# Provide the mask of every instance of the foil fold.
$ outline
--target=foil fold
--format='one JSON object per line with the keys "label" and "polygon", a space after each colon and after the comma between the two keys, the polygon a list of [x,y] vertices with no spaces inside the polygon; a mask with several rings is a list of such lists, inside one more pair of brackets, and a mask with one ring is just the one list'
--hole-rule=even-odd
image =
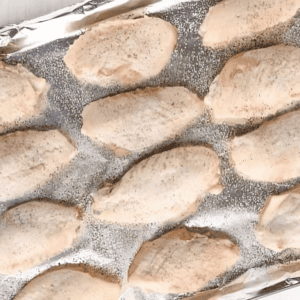
{"label": "foil fold", "polygon": [[189,0],[175,0],[171,1],[161,0],[119,0],[109,1],[111,0],[97,1],[93,0],[91,1],[85,1],[32,20],[22,22],[20,25],[12,24],[0,29],[0,59],[3,59],[13,53],[20,53],[43,45],[55,40],[60,39],[77,36],[85,32],[87,27],[92,26],[99,22],[134,10],[140,8],[145,8],[145,14],[147,8],[149,12],[163,11],[169,7]]}

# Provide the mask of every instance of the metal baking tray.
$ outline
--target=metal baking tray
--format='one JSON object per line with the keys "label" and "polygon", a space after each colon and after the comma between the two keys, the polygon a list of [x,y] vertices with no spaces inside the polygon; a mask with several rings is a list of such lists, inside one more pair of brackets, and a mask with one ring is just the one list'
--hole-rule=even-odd
{"label": "metal baking tray", "polygon": [[[300,256],[288,250],[278,254],[261,246],[256,239],[253,230],[258,219],[258,214],[269,195],[281,193],[300,183],[300,178],[281,184],[262,183],[245,180],[235,173],[228,160],[227,142],[230,137],[254,130],[254,126],[230,126],[213,124],[208,115],[204,115],[174,140],[168,140],[161,144],[125,158],[118,158],[105,148],[97,147],[80,134],[82,108],[87,104],[98,99],[128,91],[128,88],[117,87],[107,88],[79,83],[69,72],[64,64],[63,59],[71,44],[91,26],[106,19],[124,14],[123,18],[136,18],[145,15],[158,17],[171,23],[178,29],[178,43],[166,68],[157,76],[133,87],[140,88],[151,86],[185,86],[202,98],[208,92],[210,84],[230,57],[243,51],[261,48],[281,43],[300,47],[299,31],[300,19],[297,15],[295,21],[281,34],[269,39],[261,38],[239,47],[228,47],[222,50],[214,50],[203,47],[198,31],[208,9],[220,1],[212,0],[181,1],[177,0],[129,0],[101,1],[93,0],[80,3],[39,18],[16,25],[9,25],[0,29],[0,58],[9,64],[20,63],[37,76],[45,78],[51,85],[48,95],[50,106],[40,118],[8,130],[7,132],[29,128],[57,128],[68,134],[78,145],[78,155],[67,170],[59,174],[44,186],[23,197],[0,205],[0,214],[6,211],[11,205],[32,199],[44,198],[68,201],[80,206],[87,214],[90,210],[90,193],[107,181],[117,181],[137,162],[168,147],[173,148],[187,143],[192,144],[210,145],[217,153],[221,161],[223,190],[221,194],[207,196],[199,206],[197,213],[176,225],[185,225],[191,227],[203,227],[226,232],[236,240],[241,250],[241,256],[236,265],[224,275],[213,280],[200,293],[179,295],[163,295],[157,294],[147,295],[136,289],[126,290],[119,299],[209,299],[210,293],[224,289],[232,284],[247,272],[251,272],[251,278],[242,287],[225,293],[222,299],[276,299],[274,295],[284,295],[294,287],[299,291],[300,278],[287,272],[280,280],[266,280],[265,274],[270,266],[296,261]],[[20,274],[9,276],[0,275],[0,299],[7,300],[12,299],[25,284],[43,271],[60,264],[75,263],[84,263],[104,269],[109,269],[122,278],[126,278],[127,271],[135,253],[142,243],[163,233],[167,228],[150,225],[143,228],[133,228],[89,222],[86,227],[79,246],[64,252],[44,264]]]}

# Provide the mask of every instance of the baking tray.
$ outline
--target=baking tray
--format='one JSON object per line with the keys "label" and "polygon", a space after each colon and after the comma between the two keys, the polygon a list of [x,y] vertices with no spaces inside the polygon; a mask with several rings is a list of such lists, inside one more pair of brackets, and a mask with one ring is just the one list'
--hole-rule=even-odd
{"label": "baking tray", "polygon": [[[46,79],[51,85],[48,95],[50,105],[40,118],[28,121],[8,130],[4,134],[18,130],[56,128],[67,134],[78,146],[78,154],[69,167],[55,176],[45,185],[17,199],[0,205],[0,213],[4,212],[12,205],[30,200],[43,198],[67,201],[75,204],[82,208],[88,218],[91,207],[90,194],[101,186],[105,182],[117,182],[133,165],[154,154],[186,144],[201,145],[208,145],[215,150],[221,161],[223,192],[218,195],[210,195],[205,198],[194,215],[173,226],[184,225],[190,227],[209,228],[226,232],[237,242],[241,250],[241,257],[232,269],[209,283],[203,290],[195,294],[169,295],[153,294],[147,295],[136,289],[130,288],[124,291],[119,299],[207,299],[216,292],[224,290],[224,299],[259,299],[299,284],[298,277],[292,276],[288,273],[278,281],[264,280],[259,284],[260,280],[271,266],[296,261],[300,256],[288,250],[278,253],[267,249],[260,245],[256,239],[253,230],[258,220],[258,215],[268,196],[281,193],[300,183],[300,178],[279,184],[248,181],[239,176],[229,164],[227,142],[232,136],[241,135],[254,129],[259,125],[233,126],[213,124],[207,114],[199,118],[179,136],[125,158],[119,158],[103,147],[97,146],[81,133],[82,120],[81,115],[84,106],[98,99],[139,88],[161,86],[185,86],[202,98],[206,95],[213,80],[229,58],[243,51],[261,48],[282,43],[287,45],[300,46],[299,31],[300,21],[299,16],[295,16],[295,21],[277,35],[270,37],[262,36],[253,41],[221,50],[214,50],[204,47],[198,34],[199,28],[209,8],[219,2],[214,0],[182,1],[128,0],[130,1],[87,1],[34,20],[24,22],[18,25],[10,25],[0,29],[0,56],[8,64],[20,63],[37,76]],[[117,86],[110,88],[105,88],[81,83],[74,78],[64,64],[63,59],[71,44],[88,28],[111,17],[130,18],[138,18],[144,15],[154,16],[169,22],[178,29],[178,43],[166,68],[157,76],[145,82],[125,88]],[[140,227],[125,227],[101,223],[90,220],[86,225],[84,233],[78,246],[68,250],[35,268],[12,276],[0,275],[0,299],[7,300],[12,299],[24,285],[36,276],[54,266],[73,263],[83,263],[113,272],[125,281],[128,269],[139,247],[146,241],[160,235],[170,228],[151,225]],[[247,278],[242,289],[225,289],[250,271],[255,282],[248,291],[247,283],[252,281]]]}

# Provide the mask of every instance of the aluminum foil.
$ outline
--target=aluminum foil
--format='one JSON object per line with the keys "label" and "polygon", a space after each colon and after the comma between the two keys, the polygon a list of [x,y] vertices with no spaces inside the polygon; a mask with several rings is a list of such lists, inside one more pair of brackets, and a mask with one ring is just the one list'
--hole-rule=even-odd
{"label": "aluminum foil", "polygon": [[[245,288],[221,295],[225,299],[231,295],[235,299],[254,299],[262,296],[263,290],[268,286],[273,286],[273,292],[282,289],[271,280],[265,280],[263,288],[258,283],[270,266],[300,259],[299,255],[287,250],[279,254],[265,248],[257,242],[253,230],[258,220],[258,213],[264,205],[267,197],[287,190],[300,182],[300,178],[281,184],[268,184],[243,180],[229,164],[227,146],[229,139],[254,129],[255,127],[218,125],[213,124],[207,114],[201,117],[180,136],[173,140],[168,140],[155,147],[151,147],[140,153],[134,153],[126,158],[117,158],[108,150],[94,145],[89,139],[81,134],[82,119],[81,114],[84,106],[93,101],[111,95],[128,91],[130,88],[115,87],[107,88],[91,85],[83,85],[72,76],[64,64],[63,59],[71,44],[89,27],[108,18],[134,18],[146,15],[162,18],[178,28],[178,44],[166,68],[157,76],[130,89],[151,86],[185,86],[202,98],[207,93],[210,85],[230,57],[243,51],[265,47],[280,43],[300,46],[299,30],[300,22],[299,17],[284,31],[275,37],[264,37],[239,47],[214,50],[203,47],[198,31],[201,24],[210,7],[220,1],[213,0],[200,0],[196,1],[162,0],[121,0],[119,1],[87,1],[40,18],[0,29],[0,51],[1,59],[10,64],[20,63],[37,76],[46,79],[51,85],[48,95],[50,106],[41,117],[27,122],[6,132],[31,128],[57,128],[70,136],[77,146],[78,154],[67,169],[63,170],[44,186],[13,201],[0,205],[0,213],[5,212],[11,205],[32,199],[44,198],[68,201],[76,204],[83,209],[86,222],[85,231],[78,245],[53,258],[49,262],[20,274],[0,277],[0,299],[11,300],[26,283],[42,272],[54,266],[70,263],[86,263],[114,273],[126,281],[127,271],[139,247],[146,241],[165,232],[168,228],[152,226],[138,227],[124,227],[92,221],[89,217],[91,200],[89,195],[104,183],[117,181],[136,163],[149,155],[163,151],[166,147],[172,148],[188,143],[193,144],[210,145],[216,152],[221,160],[223,191],[220,195],[210,195],[201,203],[196,213],[176,226],[181,224],[192,227],[205,227],[226,232],[237,242],[241,250],[241,256],[234,268],[212,281],[200,293],[179,295],[143,294],[140,290],[131,288],[124,290],[119,299],[205,299],[205,295],[217,293],[251,271],[251,276],[256,280],[249,293],[246,284],[254,280],[245,279]],[[290,280],[288,273],[282,281]]]}

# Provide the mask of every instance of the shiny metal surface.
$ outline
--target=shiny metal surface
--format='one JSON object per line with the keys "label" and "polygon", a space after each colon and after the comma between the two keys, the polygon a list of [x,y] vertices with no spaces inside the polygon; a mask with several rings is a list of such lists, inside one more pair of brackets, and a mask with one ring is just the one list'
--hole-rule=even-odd
{"label": "shiny metal surface", "polygon": [[[278,39],[260,40],[254,44],[244,45],[238,49],[213,50],[203,47],[198,32],[200,26],[210,6],[219,2],[212,0],[186,1],[127,0],[115,1],[87,1],[59,12],[30,21],[0,29],[0,56],[8,63],[21,63],[36,75],[45,78],[52,86],[48,96],[52,107],[39,120],[27,125],[32,127],[47,126],[62,129],[77,143],[80,154],[68,171],[69,181],[64,181],[64,173],[44,188],[27,196],[32,198],[45,197],[61,199],[75,203],[85,208],[87,215],[90,209],[90,199],[89,194],[105,181],[119,178],[132,166],[141,159],[168,146],[174,147],[187,143],[211,145],[221,159],[224,190],[219,196],[208,196],[200,205],[196,214],[189,217],[183,224],[192,227],[206,227],[224,231],[236,240],[242,251],[241,258],[233,269],[210,283],[206,289],[212,291],[220,289],[230,283],[249,270],[253,270],[253,278],[257,279],[249,291],[245,288],[222,296],[224,300],[253,299],[266,299],[270,295],[299,285],[298,277],[287,278],[279,283],[266,280],[263,287],[258,284],[260,276],[271,265],[299,259],[299,255],[288,251],[278,254],[263,247],[257,242],[253,230],[258,219],[258,214],[268,196],[287,190],[300,182],[300,178],[281,184],[269,184],[247,181],[237,175],[229,164],[227,142],[233,135],[254,129],[238,126],[234,127],[212,124],[208,116],[202,117],[175,140],[166,142],[143,153],[137,153],[125,159],[116,158],[103,148],[98,149],[80,134],[81,122],[79,116],[83,106],[95,100],[113,94],[125,92],[126,88],[116,87],[108,89],[90,85],[83,85],[71,76],[62,59],[73,41],[90,26],[108,18],[135,11],[136,15],[127,15],[126,19],[145,15],[160,17],[176,26],[179,34],[178,45],[167,67],[160,75],[134,87],[181,85],[185,86],[202,97],[206,94],[212,81],[229,58],[236,54],[247,50],[266,47],[280,42],[300,46],[299,30],[300,22],[298,18]],[[0,277],[0,299],[9,300],[21,289],[24,284],[45,270],[59,264],[83,262],[106,270],[110,268],[126,282],[126,273],[135,253],[142,243],[158,235],[166,229],[153,226],[146,226],[142,228],[127,228],[91,222],[87,226],[79,247],[65,252],[40,266],[21,274]],[[126,289],[120,299],[205,299],[202,292],[194,295],[146,295],[136,289]],[[0,205],[1,212],[5,211],[9,205]],[[29,199],[21,198],[14,202],[19,203]]]}

